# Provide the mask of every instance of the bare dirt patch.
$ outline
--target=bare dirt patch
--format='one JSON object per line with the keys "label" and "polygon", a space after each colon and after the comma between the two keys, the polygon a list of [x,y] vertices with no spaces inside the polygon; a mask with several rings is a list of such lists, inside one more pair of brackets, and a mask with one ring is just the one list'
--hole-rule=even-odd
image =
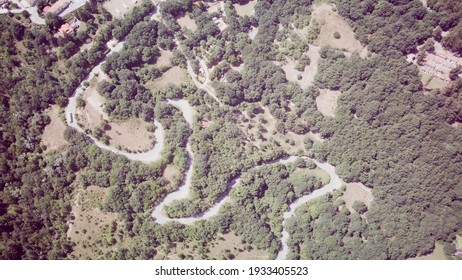
{"label": "bare dirt patch", "polygon": [[347,184],[345,192],[343,194],[342,199],[345,201],[346,205],[345,205],[350,212],[355,212],[352,207],[353,203],[356,201],[360,201],[364,203],[369,208],[373,198],[371,190],[362,184],[360,183],[351,183]]}
{"label": "bare dirt patch", "polygon": [[220,12],[222,7],[222,2],[213,2],[215,3],[210,3],[210,4],[207,9],[207,13],[208,13],[212,14],[210,13]]}
{"label": "bare dirt patch", "polygon": [[248,3],[244,5],[236,4],[233,5],[236,10],[236,12],[240,17],[249,16],[249,17],[254,15],[255,13],[255,5],[257,4],[257,0],[252,0],[254,1],[249,1]]}
{"label": "bare dirt patch", "polygon": [[167,165],[167,166],[164,171],[163,176],[164,177],[170,182],[172,183],[172,182],[176,181],[176,178],[181,175],[178,170],[174,165]]}
{"label": "bare dirt patch", "polygon": [[195,22],[192,18],[187,15],[177,19],[178,24],[180,25],[183,30],[188,29],[191,31],[195,31],[197,30],[197,26]]}
{"label": "bare dirt patch", "polygon": [[130,150],[137,150],[142,151],[149,150],[153,145],[154,137],[154,133],[150,132],[145,128],[150,124],[140,119],[131,118],[131,119],[118,123],[109,123],[110,129],[105,132],[110,138],[110,145],[115,147],[119,147],[126,148]]}
{"label": "bare dirt patch", "polygon": [[47,148],[46,151],[59,150],[67,146],[68,142],[64,138],[64,133],[66,126],[64,122],[60,119],[59,114],[59,110],[58,106],[54,105],[51,109],[48,114],[51,120],[51,122],[45,127],[42,139],[43,143]]}
{"label": "bare dirt patch", "polygon": [[242,63],[238,66],[229,65],[231,66],[231,70],[232,69],[235,71],[240,72],[244,69],[245,65],[245,63]]}
{"label": "bare dirt patch", "polygon": [[83,123],[83,127],[93,129],[101,125],[102,120],[109,120],[108,115],[104,111],[104,105],[105,101],[104,97],[100,95],[97,91],[97,84],[102,81],[109,79],[107,75],[102,72],[100,72],[97,77],[93,78],[90,82],[90,85],[86,89],[81,98],[85,101],[85,108],[77,108],[78,118],[79,122]]}
{"label": "bare dirt patch", "polygon": [[116,248],[126,246],[130,243],[130,238],[124,235],[125,226],[123,222],[118,219],[116,213],[106,213],[101,210],[101,206],[107,193],[108,189],[102,188],[95,186],[90,186],[85,189],[80,189],[72,206],[72,212],[75,218],[71,223],[68,233],[68,237],[76,244],[70,256],[77,259],[95,259],[104,258],[104,253],[110,250],[118,249]]}
{"label": "bare dirt patch", "polygon": [[118,18],[122,18],[122,17],[133,9],[133,7],[140,5],[143,2],[140,0],[109,0],[103,4],[106,9],[111,13],[113,17]]}
{"label": "bare dirt patch", "polygon": [[157,67],[161,67],[170,66],[171,64],[171,59],[173,56],[173,52],[168,50],[162,50],[160,55],[158,59],[157,60],[156,65]]}
{"label": "bare dirt patch", "polygon": [[[327,45],[341,49],[345,49],[351,52],[360,52],[363,48],[359,41],[355,39],[353,31],[346,21],[334,10],[335,5],[332,5],[325,3],[317,5],[314,5],[313,8],[312,18],[319,22],[321,26],[320,34],[315,41],[316,44],[323,45]],[[334,38],[335,31],[339,33],[341,37],[338,39]]]}
{"label": "bare dirt patch", "polygon": [[167,71],[159,78],[152,82],[152,84],[158,87],[163,88],[168,85],[170,84],[175,85],[181,85],[185,83],[187,79],[187,76],[185,70],[177,66],[174,66]]}
{"label": "bare dirt patch", "polygon": [[326,89],[322,89],[320,90],[320,94],[316,99],[316,104],[319,111],[325,116],[327,116],[334,117],[337,106],[337,102],[338,98],[340,95],[340,91],[333,91]]}

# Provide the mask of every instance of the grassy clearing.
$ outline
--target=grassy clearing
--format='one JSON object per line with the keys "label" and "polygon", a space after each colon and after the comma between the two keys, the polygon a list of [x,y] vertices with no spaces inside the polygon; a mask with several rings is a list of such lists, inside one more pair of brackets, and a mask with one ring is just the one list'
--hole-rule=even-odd
{"label": "grassy clearing", "polygon": [[149,150],[153,145],[154,137],[154,133],[147,130],[148,123],[140,119],[131,118],[125,121],[117,123],[110,123],[107,130],[105,132],[110,138],[110,145],[115,147],[119,147],[126,148],[130,150],[138,150],[142,151]]}
{"label": "grassy clearing", "polygon": [[303,72],[301,72],[295,69],[297,63],[294,59],[286,58],[286,62],[281,66],[285,73],[288,81],[295,82],[299,84],[303,90],[309,87],[314,85],[314,78],[318,71],[318,63],[320,59],[319,51],[319,47],[310,44],[310,49],[305,53],[310,59],[310,65],[306,66]]}
{"label": "grassy clearing", "polygon": [[367,188],[367,187],[360,183],[351,183],[347,184],[346,189],[341,198],[345,201],[345,205],[350,212],[355,212],[352,207],[352,206],[355,201],[360,201],[364,203],[369,208],[373,198],[371,190]]}
{"label": "grassy clearing", "polygon": [[161,68],[161,67],[170,66],[171,64],[171,59],[173,56],[173,52],[168,50],[162,50],[160,55],[156,62],[156,67]]}
{"label": "grassy clearing", "polygon": [[146,86],[151,89],[156,88],[164,88],[168,85],[170,84],[179,86],[186,83],[188,79],[188,77],[186,71],[176,65],[168,70],[159,78],[153,81],[149,82],[148,82]]}
{"label": "grassy clearing", "polygon": [[171,183],[178,180],[176,179],[182,176],[181,175],[178,170],[174,165],[167,165],[167,166],[164,171],[163,176],[164,177]]}
{"label": "grassy clearing", "polygon": [[110,78],[102,72],[101,71],[98,75],[91,80],[89,86],[85,90],[81,98],[85,101],[85,108],[77,108],[77,112],[78,118],[85,128],[95,129],[96,127],[100,126],[103,120],[109,120],[108,115],[104,111],[105,98],[98,93],[96,88],[98,84],[104,80],[108,80]]}
{"label": "grassy clearing", "polygon": [[187,29],[191,31],[195,31],[197,30],[197,26],[195,22],[192,18],[187,15],[177,19],[178,24],[180,25],[183,30]]}
{"label": "grassy clearing", "polygon": [[140,5],[143,1],[137,1],[135,4],[133,1],[121,0],[108,0],[103,4],[106,9],[111,13],[113,17],[118,18],[124,18],[122,17],[133,9],[133,7]]}
{"label": "grassy clearing", "polygon": [[448,86],[449,85],[440,79],[422,71],[419,68],[421,76],[421,80],[425,88],[425,89],[430,90],[437,89],[441,89]]}
{"label": "grassy clearing", "polygon": [[116,213],[106,213],[100,210],[108,189],[101,188],[96,186],[90,186],[84,190],[80,188],[72,207],[72,212],[75,218],[71,224],[68,233],[68,237],[75,243],[74,250],[71,254],[71,257],[77,259],[97,259],[104,258],[104,254],[109,251],[116,250],[120,247],[127,247],[132,240],[125,235],[125,224],[119,220]]}
{"label": "grassy clearing", "polygon": [[231,232],[223,235],[219,235],[217,239],[208,243],[208,247],[202,247],[195,242],[189,243],[174,243],[171,247],[173,248],[158,248],[158,254],[155,259],[166,259],[170,260],[187,259],[225,259],[248,260],[265,260],[269,258],[269,256],[267,252],[253,248],[251,245],[247,244],[238,236]]}
{"label": "grassy clearing", "polygon": [[311,177],[315,177],[321,180],[322,184],[325,185],[329,183],[331,178],[330,177],[328,173],[322,169],[318,167],[314,168],[316,169],[298,168],[289,176],[297,177],[302,175],[306,175]]}
{"label": "grassy clearing", "polygon": [[60,150],[67,146],[68,142],[64,138],[64,133],[66,126],[64,122],[61,119],[59,115],[59,108],[57,105],[51,106],[51,109],[48,114],[51,120],[51,122],[45,127],[42,138],[42,143],[47,147],[45,151]]}
{"label": "grassy clearing", "polygon": [[307,138],[316,139],[313,135],[309,133],[304,135],[299,135],[289,131],[284,134],[277,132],[276,127],[277,120],[271,115],[268,108],[262,106],[261,109],[262,112],[257,114],[252,114],[249,116],[248,112],[244,111],[239,124],[239,127],[247,137],[248,141],[258,148],[263,149],[265,145],[272,139],[278,142],[281,147],[288,153],[292,155],[298,155],[300,151],[304,151],[305,146],[304,141]]}
{"label": "grassy clearing", "polygon": [[243,5],[238,4],[234,4],[234,8],[236,9],[236,12],[240,17],[249,16],[249,17],[254,15],[255,13],[255,5],[257,4],[257,0],[252,0],[254,1],[249,1],[247,4]]}
{"label": "grassy clearing", "polygon": [[326,89],[322,89],[320,90],[320,94],[316,99],[316,104],[319,111],[325,116],[334,117],[337,106],[337,102],[339,95],[340,97],[340,92],[338,91],[333,91]]}
{"label": "grassy clearing", "polygon": [[[351,52],[360,52],[363,48],[359,41],[355,39],[353,31],[346,21],[340,16],[336,10],[335,5],[331,4],[323,3],[314,5],[313,8],[312,18],[321,24],[321,28],[320,33],[314,43],[322,46],[323,45],[327,45],[341,49],[345,49]],[[340,36],[338,39],[334,38],[334,32],[338,32]]]}

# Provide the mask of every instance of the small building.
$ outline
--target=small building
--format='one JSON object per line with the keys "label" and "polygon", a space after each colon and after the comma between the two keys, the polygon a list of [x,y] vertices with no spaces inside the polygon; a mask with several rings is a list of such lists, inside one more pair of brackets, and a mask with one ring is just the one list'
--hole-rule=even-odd
{"label": "small building", "polygon": [[63,35],[63,36],[67,34],[67,35],[74,34],[76,30],[80,27],[80,21],[77,19],[75,18],[68,23],[64,23],[59,29],[59,35]]}
{"label": "small building", "polygon": [[58,29],[60,30],[58,30],[61,35],[69,34],[73,34],[74,32],[74,30],[69,23],[65,23]]}

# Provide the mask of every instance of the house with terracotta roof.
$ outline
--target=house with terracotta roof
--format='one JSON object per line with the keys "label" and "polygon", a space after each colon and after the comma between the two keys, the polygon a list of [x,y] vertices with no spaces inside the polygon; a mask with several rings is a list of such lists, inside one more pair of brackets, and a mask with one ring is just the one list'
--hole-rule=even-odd
{"label": "house with terracotta roof", "polygon": [[65,34],[71,34],[75,31],[74,30],[69,23],[65,23],[58,29],[60,30],[58,30],[60,34],[64,35]]}
{"label": "house with terracotta roof", "polygon": [[60,36],[61,35],[64,36],[64,35],[68,34],[74,34],[76,30],[80,27],[80,21],[75,18],[68,23],[67,22],[62,25],[61,26],[58,31]]}

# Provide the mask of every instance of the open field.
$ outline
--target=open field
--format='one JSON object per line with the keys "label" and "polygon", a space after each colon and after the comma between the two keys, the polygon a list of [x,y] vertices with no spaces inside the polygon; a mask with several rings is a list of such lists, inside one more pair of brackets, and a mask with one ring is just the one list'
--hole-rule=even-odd
{"label": "open field", "polygon": [[430,90],[437,89],[441,89],[448,86],[448,84],[442,80],[427,73],[421,70],[423,69],[419,68],[419,71],[421,75],[421,80],[423,84],[425,89]]}
{"label": "open field", "polygon": [[210,250],[210,255],[218,259],[219,259],[226,255],[226,250],[230,250],[232,255],[234,255],[236,260],[264,260],[268,259],[268,255],[265,251],[259,250],[247,244],[243,244],[242,239],[238,236],[232,232],[219,236],[219,240],[212,244]]}
{"label": "open field", "polygon": [[116,249],[120,246],[126,245],[131,241],[123,233],[125,225],[117,218],[117,213],[106,213],[100,210],[108,189],[102,188],[95,186],[90,186],[84,190],[80,189],[72,206],[72,212],[75,218],[72,223],[68,232],[68,236],[76,245],[71,255],[73,258],[82,259],[95,259],[104,258],[104,253],[110,250]]}
{"label": "open field", "polygon": [[209,5],[207,9],[207,13],[208,13],[212,14],[210,13],[220,12],[221,10],[221,6],[222,2],[213,2],[215,3],[211,2],[213,3],[209,3]]}
{"label": "open field", "polygon": [[146,127],[150,124],[140,119],[131,118],[127,120],[119,123],[109,123],[109,128],[105,132],[110,138],[110,145],[116,147],[120,146],[127,149],[132,150],[141,150],[141,151],[150,149],[153,145],[154,137],[154,133],[147,131]]}
{"label": "open field", "polygon": [[160,56],[159,57],[156,62],[156,66],[159,67],[170,66],[171,64],[171,62],[170,61],[173,56],[173,52],[168,50],[161,50]]}
{"label": "open field", "polygon": [[148,83],[156,87],[163,88],[170,84],[174,85],[178,85],[184,84],[187,80],[187,75],[186,71],[181,68],[177,66],[174,66],[167,71],[159,78],[153,81]]}
{"label": "open field", "polygon": [[85,108],[77,108],[77,111],[81,117],[81,120],[86,127],[93,129],[97,127],[101,124],[102,120],[109,120],[108,115],[104,111],[104,105],[105,101],[104,97],[100,95],[97,91],[97,84],[102,81],[109,79],[107,75],[102,72],[100,72],[98,76],[94,78],[90,81],[90,85],[86,89],[82,96],[82,97],[85,102]]}
{"label": "open field", "polygon": [[175,181],[175,178],[181,175],[177,169],[174,165],[167,165],[167,166],[164,171],[163,176],[165,178],[171,183]]}
{"label": "open field", "polygon": [[257,5],[257,0],[253,0],[244,5],[236,4],[233,5],[236,10],[236,13],[240,16],[242,17],[247,16],[252,16],[255,14],[255,10],[254,10],[256,3]]}
{"label": "open field", "polygon": [[191,31],[195,31],[197,30],[197,26],[194,20],[187,15],[177,19],[178,24],[180,25],[183,30],[188,29]]}
{"label": "open field", "polygon": [[59,107],[55,105],[51,107],[51,109],[48,114],[51,120],[51,122],[45,127],[42,140],[43,144],[47,147],[46,151],[59,150],[67,146],[68,142],[64,138],[64,133],[66,126],[64,122],[60,119],[59,114]]}
{"label": "open field", "polygon": [[320,94],[316,99],[316,104],[319,111],[325,116],[334,117],[337,106],[337,102],[338,98],[340,95],[340,91],[333,91],[326,89],[322,89],[320,90]]}
{"label": "open field", "polygon": [[[206,252],[207,259],[225,259],[248,260],[266,260],[269,256],[265,251],[259,250],[243,242],[241,238],[232,232],[218,236],[218,239],[210,242],[210,246],[205,250]],[[198,252],[199,245],[194,242],[190,243],[177,243],[179,242],[173,244],[173,249],[162,248],[158,249],[158,255],[154,258],[159,259],[163,259],[176,260],[184,258],[191,259],[202,259]]]}
{"label": "open field", "polygon": [[122,17],[133,9],[133,7],[140,5],[143,2],[140,0],[108,0],[108,1],[104,3],[104,7],[111,13],[113,17],[118,18],[124,18]]}
{"label": "open field", "polygon": [[[355,39],[353,30],[351,28],[348,24],[338,13],[333,11],[334,5],[323,3],[324,4],[314,5],[313,10],[312,17],[320,23],[321,27],[320,33],[316,40],[315,39],[315,44],[321,45],[327,45],[341,49],[345,49],[351,52],[360,52],[363,48],[359,41]],[[334,34],[336,31],[342,36],[338,39],[334,38]]]}
{"label": "open field", "polygon": [[362,184],[360,183],[348,183],[346,187],[346,189],[341,198],[345,201],[345,205],[350,212],[355,212],[352,207],[353,203],[356,201],[360,201],[364,203],[369,208],[373,198],[371,190]]}

